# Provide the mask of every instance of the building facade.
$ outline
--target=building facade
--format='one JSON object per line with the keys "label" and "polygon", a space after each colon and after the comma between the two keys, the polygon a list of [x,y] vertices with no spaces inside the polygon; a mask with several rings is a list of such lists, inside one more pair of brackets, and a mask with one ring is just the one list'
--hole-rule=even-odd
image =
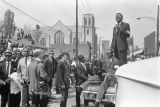
{"label": "building facade", "polygon": [[144,38],[144,54],[148,56],[154,56],[155,54],[155,44],[156,32],[155,31],[151,33]]}
{"label": "building facade", "polygon": [[[53,47],[53,45],[60,45],[65,47],[66,44],[75,44],[76,42],[76,25],[66,25],[64,24],[60,21],[58,21],[55,25],[50,28],[48,27],[40,27],[39,31],[35,30],[33,34],[37,36],[35,37],[39,37],[38,40],[38,42],[42,45],[49,47]],[[90,43],[93,51],[93,53],[96,57],[97,53],[97,35],[95,29],[95,19],[93,14],[83,14],[82,21],[82,25],[78,25],[78,43],[81,44],[85,44]]]}
{"label": "building facade", "polygon": [[104,57],[107,51],[110,47],[109,48],[110,44],[110,41],[108,40],[102,40],[102,54]]}

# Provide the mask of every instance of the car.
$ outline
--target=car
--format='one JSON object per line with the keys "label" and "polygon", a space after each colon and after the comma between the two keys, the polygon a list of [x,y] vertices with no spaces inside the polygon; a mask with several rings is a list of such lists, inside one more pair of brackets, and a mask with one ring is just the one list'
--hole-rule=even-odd
{"label": "car", "polygon": [[116,92],[115,107],[159,107],[160,105],[160,57],[154,57],[156,58],[152,58],[143,60],[136,61],[132,63],[126,64],[117,69],[116,73],[115,74],[117,78],[118,83]]}
{"label": "car", "polygon": [[[88,105],[89,102],[93,102],[93,104],[96,100],[96,97],[99,89],[102,82],[103,81],[93,81],[81,92],[83,93],[83,97],[85,101],[85,105]],[[114,87],[110,87],[106,89],[105,94],[104,94],[102,99],[100,103],[102,105],[110,104],[114,105],[115,103],[116,89],[116,84]]]}

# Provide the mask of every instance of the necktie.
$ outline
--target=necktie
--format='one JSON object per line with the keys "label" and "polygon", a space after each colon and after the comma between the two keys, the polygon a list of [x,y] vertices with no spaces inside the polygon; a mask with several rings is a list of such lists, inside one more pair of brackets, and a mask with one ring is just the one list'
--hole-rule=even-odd
{"label": "necktie", "polygon": [[26,67],[27,65],[27,58],[26,56],[25,61]]}
{"label": "necktie", "polygon": [[9,76],[9,60],[7,63],[7,72]]}

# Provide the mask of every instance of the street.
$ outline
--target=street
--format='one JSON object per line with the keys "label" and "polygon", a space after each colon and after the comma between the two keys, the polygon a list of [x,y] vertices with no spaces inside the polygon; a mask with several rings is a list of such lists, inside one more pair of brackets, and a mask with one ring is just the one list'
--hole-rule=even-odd
{"label": "street", "polygon": [[[69,91],[69,96],[67,102],[67,107],[76,107],[76,103],[75,99],[76,95],[74,87],[73,89],[72,87]],[[59,95],[54,95],[55,97],[55,99],[51,99],[49,105],[48,103],[48,107],[59,107],[60,105],[61,94],[57,94]],[[83,95],[81,95],[81,107],[84,107],[83,102]],[[87,107],[93,107],[93,103],[89,103],[89,106]]]}

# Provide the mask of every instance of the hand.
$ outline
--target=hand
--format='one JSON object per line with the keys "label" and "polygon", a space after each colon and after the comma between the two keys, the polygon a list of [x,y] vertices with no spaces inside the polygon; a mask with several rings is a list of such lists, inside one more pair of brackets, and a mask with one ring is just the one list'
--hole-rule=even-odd
{"label": "hand", "polygon": [[18,80],[20,84],[24,84],[24,82],[21,78],[20,80]]}
{"label": "hand", "polygon": [[0,84],[3,85],[5,85],[5,82],[2,80],[0,80]]}
{"label": "hand", "polygon": [[62,90],[66,89],[66,87],[67,86],[63,85],[61,87]]}
{"label": "hand", "polygon": [[10,78],[9,78],[5,80],[5,84],[9,84],[11,80]]}

